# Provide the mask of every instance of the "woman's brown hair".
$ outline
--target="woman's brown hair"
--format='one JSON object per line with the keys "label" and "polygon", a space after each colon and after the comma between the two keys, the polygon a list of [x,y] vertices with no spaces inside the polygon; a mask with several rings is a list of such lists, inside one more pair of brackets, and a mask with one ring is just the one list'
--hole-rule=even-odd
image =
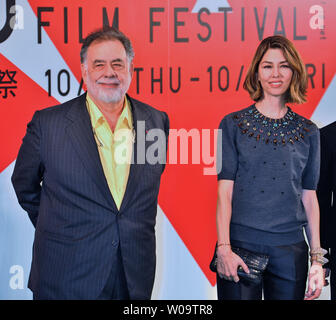
{"label": "woman's brown hair", "polygon": [[258,47],[248,70],[243,86],[249,93],[251,98],[255,101],[259,101],[263,99],[263,90],[258,79],[258,70],[260,62],[268,49],[281,49],[285,58],[293,72],[293,73],[290,85],[286,93],[285,100],[286,103],[296,103],[301,104],[306,102],[307,80],[307,76],[306,69],[299,54],[292,43],[285,37],[276,35],[268,37],[261,41]]}

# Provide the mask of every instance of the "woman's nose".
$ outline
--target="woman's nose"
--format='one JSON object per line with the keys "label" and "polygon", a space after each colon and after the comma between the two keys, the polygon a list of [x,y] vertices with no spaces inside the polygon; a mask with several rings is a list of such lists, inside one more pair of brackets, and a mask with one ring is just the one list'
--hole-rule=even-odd
{"label": "woman's nose", "polygon": [[281,75],[279,67],[275,66],[273,69],[273,71],[272,76],[275,77],[279,77]]}

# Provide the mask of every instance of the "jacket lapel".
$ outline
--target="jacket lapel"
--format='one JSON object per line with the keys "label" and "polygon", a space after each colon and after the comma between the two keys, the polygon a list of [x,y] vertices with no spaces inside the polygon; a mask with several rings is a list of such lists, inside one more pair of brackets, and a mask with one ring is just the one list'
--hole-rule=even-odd
{"label": "jacket lapel", "polygon": [[[120,210],[123,210],[127,205],[131,199],[132,195],[137,187],[137,182],[139,174],[141,171],[141,165],[137,165],[138,147],[142,149],[140,144],[139,146],[139,141],[144,147],[145,141],[140,141],[145,138],[146,133],[149,129],[147,120],[152,116],[141,104],[141,103],[133,99],[127,95],[127,97],[130,102],[131,107],[132,111],[133,123],[133,127],[135,131],[135,140],[133,146],[133,153],[132,157],[133,161],[130,167],[129,177]],[[144,132],[140,132],[143,127],[142,125],[139,125],[139,122],[144,122],[145,124]],[[140,151],[145,152],[145,149]]]}
{"label": "jacket lapel", "polygon": [[111,206],[117,211],[117,208],[114,201],[108,186],[107,180],[106,180],[100,158],[93,132],[89,115],[86,106],[86,94],[84,94],[77,98],[74,102],[66,116],[70,120],[69,125],[66,130],[70,140],[71,140],[74,148],[78,154],[91,177]]}

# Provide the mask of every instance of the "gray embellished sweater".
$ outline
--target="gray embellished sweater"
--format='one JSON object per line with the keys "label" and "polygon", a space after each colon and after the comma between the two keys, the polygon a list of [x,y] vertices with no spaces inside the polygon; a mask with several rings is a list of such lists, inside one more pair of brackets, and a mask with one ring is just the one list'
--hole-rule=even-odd
{"label": "gray embellished sweater", "polygon": [[284,245],[296,243],[304,240],[303,227],[308,223],[301,198],[303,189],[315,190],[319,179],[320,157],[319,130],[313,122],[293,112],[289,107],[285,116],[280,119],[270,119],[263,115],[253,105],[242,110],[229,114],[223,118],[219,127],[222,131],[221,151],[218,152],[218,179],[234,180],[230,234],[231,239],[260,244],[275,245]]}

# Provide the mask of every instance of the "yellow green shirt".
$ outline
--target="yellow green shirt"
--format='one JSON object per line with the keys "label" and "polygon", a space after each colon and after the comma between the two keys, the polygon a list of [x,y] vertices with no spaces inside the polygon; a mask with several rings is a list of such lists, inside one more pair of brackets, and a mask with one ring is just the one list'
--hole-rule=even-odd
{"label": "yellow green shirt", "polygon": [[125,192],[128,179],[133,147],[133,136],[132,117],[129,102],[125,96],[124,108],[117,122],[114,132],[113,133],[108,123],[99,108],[97,107],[88,94],[87,95],[87,106],[91,121],[92,126],[105,176],[111,193],[118,209],[120,208]]}

